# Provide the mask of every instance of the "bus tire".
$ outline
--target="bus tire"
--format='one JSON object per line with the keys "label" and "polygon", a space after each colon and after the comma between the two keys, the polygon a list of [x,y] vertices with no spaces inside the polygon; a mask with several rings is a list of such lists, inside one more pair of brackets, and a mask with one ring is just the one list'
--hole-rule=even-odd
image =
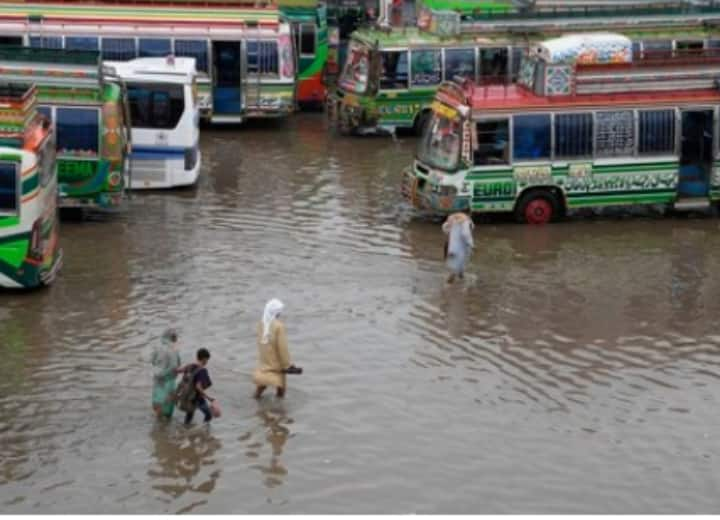
{"label": "bus tire", "polygon": [[556,195],[547,190],[533,190],[523,195],[515,208],[515,217],[518,222],[535,225],[540,225],[549,223],[556,220],[561,214],[561,204]]}
{"label": "bus tire", "polygon": [[426,109],[421,111],[416,118],[413,127],[413,131],[416,136],[422,136],[423,132],[430,121],[431,113],[430,109]]}

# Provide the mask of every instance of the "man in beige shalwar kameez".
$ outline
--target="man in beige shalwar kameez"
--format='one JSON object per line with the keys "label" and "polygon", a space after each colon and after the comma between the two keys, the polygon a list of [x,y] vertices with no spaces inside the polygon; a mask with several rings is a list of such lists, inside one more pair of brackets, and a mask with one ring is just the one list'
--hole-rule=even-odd
{"label": "man in beige shalwar kameez", "polygon": [[279,319],[280,314],[285,307],[278,299],[272,299],[266,304],[262,320],[257,327],[258,364],[254,372],[253,379],[256,386],[255,398],[259,398],[268,386],[275,386],[277,397],[284,397],[286,389],[286,370],[292,366],[290,359],[287,342],[287,336],[285,326]]}

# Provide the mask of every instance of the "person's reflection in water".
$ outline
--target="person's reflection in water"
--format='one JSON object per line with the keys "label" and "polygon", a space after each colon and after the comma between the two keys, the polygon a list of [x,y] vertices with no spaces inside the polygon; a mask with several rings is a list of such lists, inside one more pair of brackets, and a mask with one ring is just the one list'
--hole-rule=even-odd
{"label": "person's reflection in water", "polygon": [[[160,491],[170,498],[164,497],[167,502],[180,497],[189,491],[206,494],[212,493],[220,474],[220,468],[202,472],[203,468],[213,468],[217,463],[215,455],[222,446],[221,441],[216,438],[205,428],[196,428],[190,429],[178,428],[173,424],[157,423],[150,434],[154,445],[153,456],[156,463],[151,465],[148,474],[152,488]],[[202,481],[196,481],[199,474]]]}
{"label": "person's reflection in water", "polygon": [[265,430],[265,439],[271,450],[270,460],[268,465],[257,464],[252,467],[255,469],[259,469],[264,478],[264,485],[269,488],[273,488],[282,485],[284,481],[284,477],[288,474],[287,468],[281,463],[280,458],[283,452],[284,447],[291,433],[287,425],[293,424],[293,420],[288,417],[284,405],[280,402],[276,401],[275,403],[261,403],[256,414]]}
{"label": "person's reflection in water", "polygon": [[442,292],[441,308],[445,313],[446,321],[448,332],[452,337],[458,338],[469,332],[468,330],[468,312],[467,305],[468,303],[466,294],[462,291],[453,286],[445,286]]}

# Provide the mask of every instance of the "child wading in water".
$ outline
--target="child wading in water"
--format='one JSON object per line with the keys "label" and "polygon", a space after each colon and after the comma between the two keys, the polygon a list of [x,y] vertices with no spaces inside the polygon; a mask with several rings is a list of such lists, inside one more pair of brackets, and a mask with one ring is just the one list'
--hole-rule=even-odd
{"label": "child wading in water", "polygon": [[204,416],[204,422],[207,423],[211,421],[213,416],[208,402],[212,403],[216,399],[209,396],[206,392],[212,385],[207,366],[210,356],[209,351],[205,348],[200,348],[197,352],[196,358],[198,362],[183,367],[185,372],[189,372],[192,379],[192,384],[195,391],[194,402],[190,409],[186,411],[185,424],[189,424],[192,422],[196,408],[200,409]]}

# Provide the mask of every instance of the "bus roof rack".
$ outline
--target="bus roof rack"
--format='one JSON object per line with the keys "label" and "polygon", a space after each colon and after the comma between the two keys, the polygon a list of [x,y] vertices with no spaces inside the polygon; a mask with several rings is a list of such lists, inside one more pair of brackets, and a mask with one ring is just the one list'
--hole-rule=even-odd
{"label": "bus roof rack", "polygon": [[0,87],[0,145],[22,147],[29,127],[38,121],[37,104],[37,88],[33,83],[1,82]]}
{"label": "bus roof rack", "polygon": [[21,82],[32,81],[42,86],[81,87],[99,88],[102,82],[102,62],[99,51],[70,51],[62,49],[42,49],[0,45],[0,77],[7,81]]}

